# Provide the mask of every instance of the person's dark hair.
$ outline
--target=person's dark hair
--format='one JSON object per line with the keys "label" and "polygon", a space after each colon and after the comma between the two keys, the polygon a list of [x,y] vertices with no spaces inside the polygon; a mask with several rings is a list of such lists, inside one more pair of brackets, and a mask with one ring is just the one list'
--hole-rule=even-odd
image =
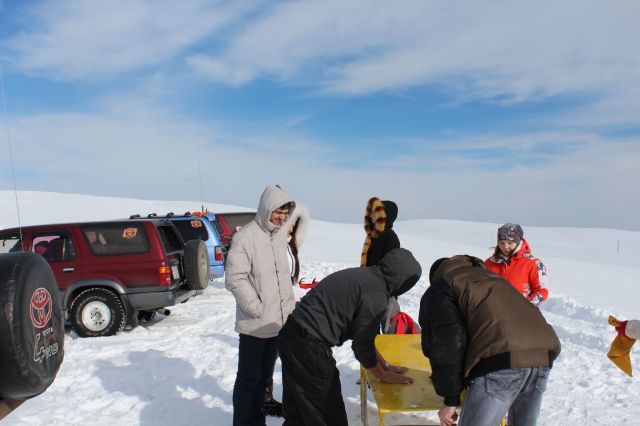
{"label": "person's dark hair", "polygon": [[295,207],[295,202],[291,201],[277,208],[280,209],[285,209],[290,211],[291,210]]}
{"label": "person's dark hair", "polygon": [[299,216],[292,227],[291,235],[290,233],[291,238],[288,244],[290,248],[293,259],[294,269],[292,277],[293,283],[298,282],[300,269],[298,255],[298,249],[296,239],[296,233],[300,223],[301,219]]}
{"label": "person's dark hair", "polygon": [[429,280],[431,284],[433,277],[433,276],[435,272],[441,264],[445,261],[449,259],[449,258],[444,257],[446,258],[441,258],[435,261],[432,265],[429,272]]}

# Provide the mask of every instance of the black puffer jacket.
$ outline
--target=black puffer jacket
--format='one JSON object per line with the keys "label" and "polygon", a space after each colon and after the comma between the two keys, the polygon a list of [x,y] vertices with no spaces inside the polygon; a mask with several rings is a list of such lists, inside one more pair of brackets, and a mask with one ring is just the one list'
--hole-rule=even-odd
{"label": "black puffer jacket", "polygon": [[395,249],[400,247],[400,244],[398,236],[392,228],[398,214],[398,206],[392,201],[384,200],[383,203],[386,215],[386,221],[383,233],[379,236],[371,239],[371,244],[368,251],[367,256],[366,266],[372,266],[378,264],[387,253]]}
{"label": "black puffer jacket", "polygon": [[445,398],[445,404],[451,406],[458,405],[465,381],[491,372],[509,368],[550,367],[560,352],[560,343],[553,329],[546,321],[540,311],[500,276],[486,270],[482,260],[469,256],[455,256],[441,262],[432,273],[430,286],[421,299],[419,321],[422,331],[422,350],[430,360],[433,374],[432,378],[436,392]]}
{"label": "black puffer jacket", "polygon": [[352,349],[357,360],[366,368],[374,368],[377,362],[374,343],[381,321],[384,317],[390,296],[397,296],[411,289],[421,276],[421,267],[411,253],[404,249],[397,249],[388,254],[378,266],[353,268],[336,272],[324,278],[319,285],[309,291],[297,304],[289,319],[298,323],[309,335],[333,346],[340,346],[347,340],[352,339]]}

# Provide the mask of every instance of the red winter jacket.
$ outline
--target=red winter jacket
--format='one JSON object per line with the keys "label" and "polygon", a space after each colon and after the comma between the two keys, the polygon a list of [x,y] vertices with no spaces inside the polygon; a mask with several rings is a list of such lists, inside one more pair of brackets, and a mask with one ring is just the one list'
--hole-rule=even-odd
{"label": "red winter jacket", "polygon": [[536,305],[547,299],[548,295],[548,291],[546,287],[546,269],[542,262],[531,254],[530,248],[526,240],[522,239],[520,248],[508,259],[503,256],[497,248],[497,253],[484,261],[487,269],[501,276],[511,283],[514,288],[515,288]]}

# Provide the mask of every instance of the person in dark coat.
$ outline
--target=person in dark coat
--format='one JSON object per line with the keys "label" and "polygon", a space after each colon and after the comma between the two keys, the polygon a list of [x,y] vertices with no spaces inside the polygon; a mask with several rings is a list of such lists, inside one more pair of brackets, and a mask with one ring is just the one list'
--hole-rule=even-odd
{"label": "person in dark coat", "polygon": [[433,384],[437,393],[444,398],[445,406],[439,411],[440,425],[452,426],[457,419],[456,406],[460,404],[460,394],[467,383],[470,391],[464,401],[459,426],[497,425],[508,411],[510,425],[531,426],[536,425],[550,369],[561,349],[559,339],[538,308],[529,302],[505,279],[487,270],[482,259],[464,255],[440,259],[432,265],[429,276],[430,285],[423,296],[420,305],[419,322],[422,329],[422,350],[431,362]]}
{"label": "person in dark coat", "polygon": [[[397,248],[401,248],[398,236],[392,228],[398,214],[398,208],[396,203],[392,201],[382,201],[376,197],[371,197],[367,203],[364,220],[364,225],[366,236],[361,257],[361,267],[377,265],[387,253]],[[401,309],[396,297],[392,297],[389,301],[385,318],[381,323],[380,328],[382,333],[387,333],[390,323],[395,311],[399,312]],[[358,378],[357,384],[360,383]]]}
{"label": "person in dark coat", "polygon": [[336,272],[326,277],[314,288],[309,291],[297,304],[280,333],[278,347],[282,363],[283,375],[283,398],[285,425],[327,425],[334,426],[347,425],[347,419],[336,362],[332,355],[332,347],[341,345],[348,340],[352,340],[352,349],[356,359],[375,376],[387,383],[412,383],[412,378],[403,375],[407,368],[389,365],[375,348],[375,340],[380,322],[385,314],[389,297],[402,294],[413,287],[421,275],[420,265],[409,251],[401,248],[389,252],[377,266],[352,268]]}
{"label": "person in dark coat", "polygon": [[398,206],[392,201],[382,201],[376,197],[372,197],[367,204],[364,220],[364,225],[366,237],[361,256],[361,266],[372,266],[377,264],[389,252],[400,247],[400,242],[397,235],[392,228],[398,214]]}

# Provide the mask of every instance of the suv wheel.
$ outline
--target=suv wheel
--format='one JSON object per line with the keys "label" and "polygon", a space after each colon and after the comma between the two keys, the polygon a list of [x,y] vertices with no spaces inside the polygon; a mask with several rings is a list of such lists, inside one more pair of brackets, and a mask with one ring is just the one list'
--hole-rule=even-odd
{"label": "suv wheel", "polygon": [[208,252],[205,243],[201,240],[191,240],[186,243],[184,258],[184,267],[188,288],[194,290],[202,290],[208,287],[210,274],[210,261]]}
{"label": "suv wheel", "polygon": [[111,291],[103,288],[93,288],[82,292],[75,298],[71,306],[71,323],[78,336],[84,337],[110,336],[118,333],[125,327],[125,312],[124,307],[119,297]]}

